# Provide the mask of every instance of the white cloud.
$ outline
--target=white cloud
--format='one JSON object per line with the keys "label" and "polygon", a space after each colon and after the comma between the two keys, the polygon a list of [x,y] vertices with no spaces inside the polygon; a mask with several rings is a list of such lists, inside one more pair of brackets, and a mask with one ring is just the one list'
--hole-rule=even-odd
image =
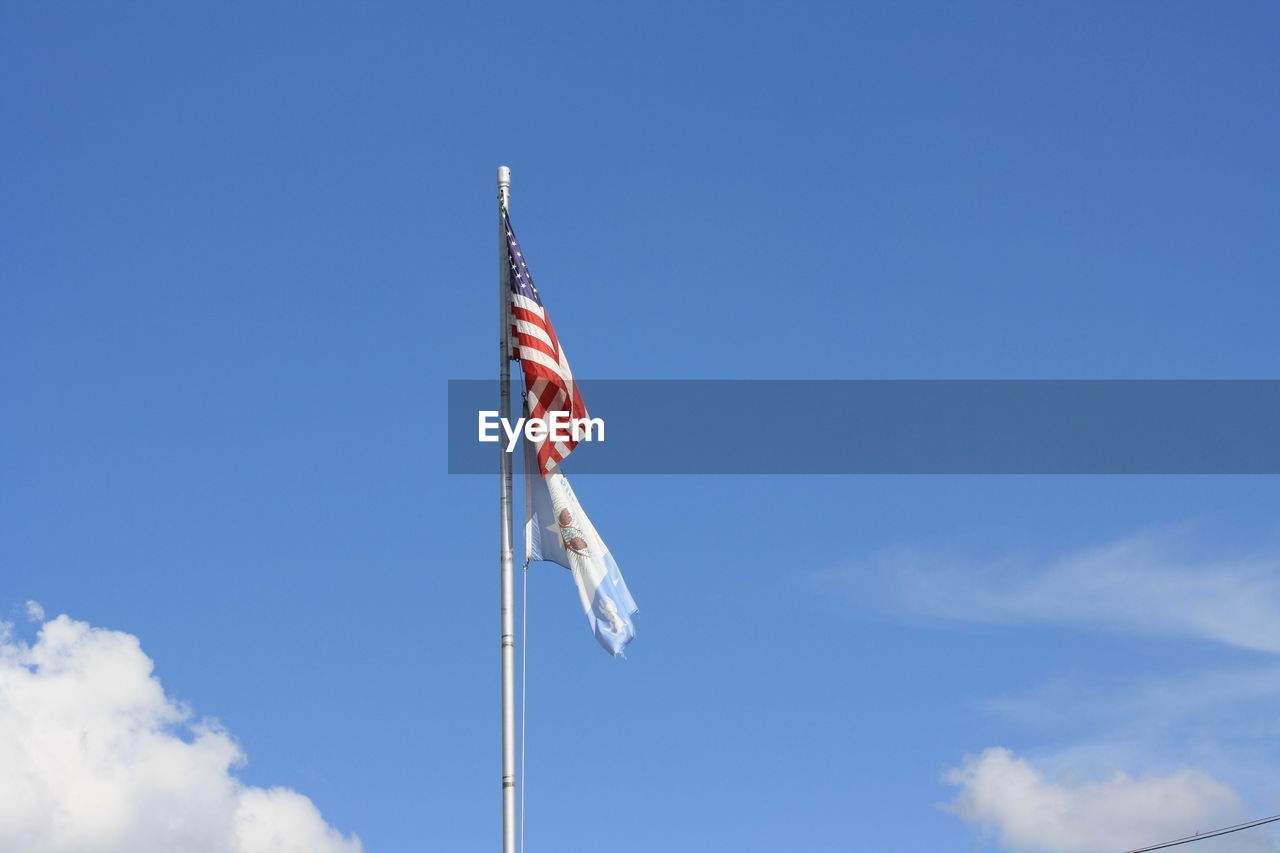
{"label": "white cloud", "polygon": [[[1003,848],[1021,853],[1091,853],[1128,850],[1226,826],[1249,817],[1242,797],[1231,787],[1199,769],[1182,769],[1167,775],[1134,778],[1116,769],[1101,780],[1049,780],[1035,765],[998,746],[966,758],[960,767],[947,771],[943,780],[961,789],[955,799],[943,808],[995,835]],[[1196,845],[1203,851],[1274,851],[1278,849],[1254,830]]]}
{"label": "white cloud", "polygon": [[1141,534],[1105,546],[1081,551],[1043,565],[1028,567],[1006,560],[984,566],[960,567],[919,554],[896,552],[882,555],[873,568],[886,578],[896,602],[913,611],[960,620],[997,622],[1028,621],[1083,624],[1130,632],[1197,637],[1238,647],[1280,654],[1280,556],[1268,554],[1239,558],[1191,558],[1181,555],[1179,545],[1168,536]]}
{"label": "white cloud", "polygon": [[92,627],[63,615],[42,625],[36,642],[29,646],[0,630],[0,849],[38,853],[361,853],[361,842],[329,827],[309,798],[283,788],[265,789],[244,785],[229,772],[245,760],[235,741],[214,723],[192,720],[191,711],[166,696],[135,636]]}
{"label": "white cloud", "polygon": [[37,602],[33,600],[28,600],[25,605],[25,611],[29,621],[38,622],[45,620],[45,612],[43,607]]}

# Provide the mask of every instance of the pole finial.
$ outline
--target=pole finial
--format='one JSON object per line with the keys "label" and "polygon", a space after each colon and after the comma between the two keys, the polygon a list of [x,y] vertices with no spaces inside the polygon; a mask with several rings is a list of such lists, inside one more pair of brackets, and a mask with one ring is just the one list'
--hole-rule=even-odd
{"label": "pole finial", "polygon": [[511,180],[511,171],[509,167],[505,166],[499,166],[497,170],[497,183],[500,203],[505,210],[509,195],[509,191]]}

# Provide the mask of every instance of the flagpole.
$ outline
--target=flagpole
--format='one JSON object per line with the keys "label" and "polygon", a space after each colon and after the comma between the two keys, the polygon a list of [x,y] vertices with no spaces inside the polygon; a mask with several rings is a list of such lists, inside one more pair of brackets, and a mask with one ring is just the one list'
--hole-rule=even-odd
{"label": "flagpole", "polygon": [[[500,540],[501,706],[503,853],[516,853],[516,810],[514,681],[514,599],[512,481],[512,457],[499,442],[500,502]],[[497,171],[499,214],[499,352],[500,370],[499,375],[500,417],[508,417],[510,413],[510,288],[507,238],[503,216],[508,204],[510,181],[510,168],[501,165]]]}

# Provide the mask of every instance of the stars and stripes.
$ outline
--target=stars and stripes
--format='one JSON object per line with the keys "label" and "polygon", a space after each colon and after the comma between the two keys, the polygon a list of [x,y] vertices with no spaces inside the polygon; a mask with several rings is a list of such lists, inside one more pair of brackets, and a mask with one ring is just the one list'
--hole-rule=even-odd
{"label": "stars and stripes", "polygon": [[[549,420],[553,412],[566,412],[571,419],[587,418],[587,411],[574,380],[570,367],[540,298],[508,216],[504,211],[503,220],[507,243],[511,293],[511,357],[521,362],[530,417]],[[544,475],[570,454],[578,442],[574,440],[558,441],[543,440],[536,444],[539,472]]]}

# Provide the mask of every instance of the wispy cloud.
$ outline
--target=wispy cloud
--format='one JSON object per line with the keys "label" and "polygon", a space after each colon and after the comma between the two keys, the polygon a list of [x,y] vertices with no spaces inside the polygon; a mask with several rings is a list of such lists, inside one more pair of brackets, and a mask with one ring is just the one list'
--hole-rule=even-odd
{"label": "wispy cloud", "polygon": [[[954,800],[942,807],[994,835],[1004,849],[1021,853],[1091,853],[1127,850],[1213,829],[1248,818],[1244,800],[1236,790],[1200,769],[1181,769],[1165,774],[1135,778],[1115,769],[1100,779],[1052,779],[1029,761],[1003,748],[995,747],[965,758],[962,764],[944,774],[944,782],[960,788]],[[1204,849],[1274,853],[1278,848],[1262,834],[1218,838]]]}
{"label": "wispy cloud", "polygon": [[[1280,729],[1272,709],[1280,698],[1280,664],[1262,657],[1250,663],[1235,654],[1229,667],[1207,668],[1201,656],[1193,671],[1173,659],[1149,671],[1125,672],[1111,665],[1053,680],[1018,694],[986,700],[977,706],[1050,747],[1022,757],[997,746],[967,758],[943,779],[960,790],[944,808],[993,835],[1003,849],[1020,853],[1071,853],[1135,848],[1258,816],[1248,803],[1275,804],[1274,772]],[[976,560],[911,548],[888,549],[824,575],[823,582],[847,586],[861,601],[874,600],[884,612],[934,620],[1004,624],[1029,628],[1048,625],[1075,626],[1085,630],[1197,639],[1271,655],[1280,654],[1280,549],[1247,553],[1234,546],[1212,550],[1196,546],[1184,529],[1139,532],[1123,539],[1039,560],[998,553]],[[1254,831],[1196,846],[1207,850],[1280,852],[1273,831]],[[1249,801],[1234,785],[1248,785]]]}
{"label": "wispy cloud", "polygon": [[1035,752],[1038,765],[1050,771],[1100,772],[1113,766],[1166,770],[1185,764],[1201,766],[1252,793],[1260,807],[1275,812],[1280,804],[1275,768],[1280,759],[1280,721],[1273,712],[1280,699],[1280,666],[1272,665],[1201,670],[1162,675],[1132,674],[1102,682],[1075,677],[1051,680],[1019,694],[1002,696],[978,703],[978,709],[1008,722],[1022,736],[1030,735],[1055,746]]}
{"label": "wispy cloud", "polygon": [[1202,638],[1237,647],[1280,655],[1280,553],[1258,554],[1242,557],[1189,557],[1172,535],[1144,533],[1099,547],[1084,550],[1039,564],[1001,557],[984,562],[959,563],[933,554],[903,550],[885,552],[840,574],[849,581],[860,573],[874,574],[893,605],[915,613],[962,621],[1076,624],[1126,632]]}
{"label": "wispy cloud", "polygon": [[1157,677],[1145,676],[1127,678],[1123,685],[1082,684],[1075,680],[1052,681],[1022,695],[1001,697],[981,703],[981,708],[1016,722],[1044,727],[1075,726],[1081,725],[1153,729],[1166,733],[1209,716],[1221,722],[1226,709],[1259,705],[1270,707],[1280,698],[1280,666],[1269,665],[1261,667],[1220,669]]}
{"label": "wispy cloud", "polygon": [[[29,646],[0,628],[0,849],[45,853],[360,853],[361,843],[330,828],[310,799],[289,789],[246,786],[230,773],[245,757],[231,736],[211,721],[193,721],[191,711],[167,696],[136,636],[97,628],[63,615],[42,624],[37,640]],[[28,605],[31,616],[43,611]]]}

